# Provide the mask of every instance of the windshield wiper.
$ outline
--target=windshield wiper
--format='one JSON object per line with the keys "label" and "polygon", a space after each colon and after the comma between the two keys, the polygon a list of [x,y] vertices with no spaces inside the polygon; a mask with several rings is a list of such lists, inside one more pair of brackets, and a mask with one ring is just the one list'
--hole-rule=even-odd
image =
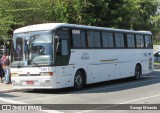
{"label": "windshield wiper", "polygon": [[20,62],[21,62],[20,60],[17,66],[19,68],[23,67],[22,66],[21,64],[20,66]]}
{"label": "windshield wiper", "polygon": [[21,64],[21,60],[19,59],[22,57],[18,57],[20,58],[16,58],[20,61],[19,62],[17,66],[19,68],[21,68],[23,66],[19,64]]}
{"label": "windshield wiper", "polygon": [[36,57],[34,56],[28,61],[29,65],[32,61],[35,65],[35,66],[40,67],[33,59]]}

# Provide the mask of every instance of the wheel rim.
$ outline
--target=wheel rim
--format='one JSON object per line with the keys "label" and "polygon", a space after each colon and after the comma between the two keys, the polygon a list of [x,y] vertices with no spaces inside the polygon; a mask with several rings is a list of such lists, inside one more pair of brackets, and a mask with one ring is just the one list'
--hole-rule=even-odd
{"label": "wheel rim", "polygon": [[83,85],[83,78],[81,74],[81,72],[78,72],[75,77],[75,87],[77,88],[81,88]]}

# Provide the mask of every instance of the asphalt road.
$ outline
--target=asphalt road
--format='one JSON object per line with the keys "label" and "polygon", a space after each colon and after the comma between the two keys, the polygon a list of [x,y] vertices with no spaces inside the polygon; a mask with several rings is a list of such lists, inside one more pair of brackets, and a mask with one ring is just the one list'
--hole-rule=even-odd
{"label": "asphalt road", "polygon": [[[150,74],[143,76],[142,79],[136,81],[130,78],[100,83],[89,85],[88,84],[86,88],[80,90],[76,90],[72,88],[61,89],[57,90],[33,90],[13,92],[3,93],[0,94],[0,102],[3,106],[3,104],[9,104],[7,105],[14,104],[26,104],[32,105],[35,104],[46,104],[42,106],[47,110],[35,111],[10,111],[6,110],[4,111],[0,111],[0,112],[5,113],[21,113],[19,112],[28,113],[46,113],[44,112],[53,113],[107,113],[158,113],[160,112],[160,69],[159,71],[157,70]],[[53,107],[53,106],[57,106],[55,110]],[[50,105],[45,105],[48,104]]]}

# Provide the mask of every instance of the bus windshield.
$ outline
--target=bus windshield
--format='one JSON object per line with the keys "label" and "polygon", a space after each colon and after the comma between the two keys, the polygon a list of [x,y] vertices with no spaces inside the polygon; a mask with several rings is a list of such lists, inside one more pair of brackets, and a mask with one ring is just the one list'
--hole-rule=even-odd
{"label": "bus windshield", "polygon": [[38,66],[39,65],[48,65],[52,64],[53,60],[53,32],[49,31],[38,31],[34,32],[22,33],[14,34],[14,52],[12,66],[16,66],[20,67],[21,66],[34,65]]}

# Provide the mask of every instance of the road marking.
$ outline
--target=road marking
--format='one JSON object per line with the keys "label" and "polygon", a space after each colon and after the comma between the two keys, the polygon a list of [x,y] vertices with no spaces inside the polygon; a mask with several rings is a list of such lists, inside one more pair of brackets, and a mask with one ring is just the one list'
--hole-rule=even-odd
{"label": "road marking", "polygon": [[138,101],[143,100],[149,99],[152,98],[159,97],[160,95],[160,94],[156,94],[158,95],[155,95],[147,97],[137,99],[124,102],[120,103],[119,102],[117,105],[113,105],[107,106],[96,108],[92,110],[87,110],[79,112],[76,113],[82,113],[91,112],[96,110],[100,110],[111,107],[118,106],[118,105],[119,104],[127,104]]}
{"label": "road marking", "polygon": [[118,85],[106,87],[103,87],[95,89],[87,90],[83,91],[75,92],[69,94],[61,95],[52,96],[39,98],[36,99],[26,100],[22,102],[29,102],[38,100],[42,100],[50,98],[55,98],[65,96],[69,96],[73,94],[78,94],[83,93],[92,92],[100,90],[108,89],[120,87],[132,85],[142,83],[149,82],[157,80],[159,80],[160,78],[157,78],[155,79],[143,81],[139,81],[132,83],[125,84],[125,83]]}
{"label": "road marking", "polygon": [[0,97],[0,100],[8,103],[15,104],[28,104],[26,103],[25,103],[17,101],[4,98]]}
{"label": "road marking", "polygon": [[[8,105],[8,103],[15,104],[28,104],[30,103],[26,103],[13,100],[0,97],[0,101],[7,102]],[[65,112],[61,112],[56,110],[39,110],[46,113],[63,113]]]}
{"label": "road marking", "polygon": [[160,94],[156,94],[158,95],[155,95],[147,97],[137,99],[129,101],[128,101],[121,103],[118,104],[125,104],[134,102],[142,100],[144,100],[152,98],[159,97],[160,95]]}

